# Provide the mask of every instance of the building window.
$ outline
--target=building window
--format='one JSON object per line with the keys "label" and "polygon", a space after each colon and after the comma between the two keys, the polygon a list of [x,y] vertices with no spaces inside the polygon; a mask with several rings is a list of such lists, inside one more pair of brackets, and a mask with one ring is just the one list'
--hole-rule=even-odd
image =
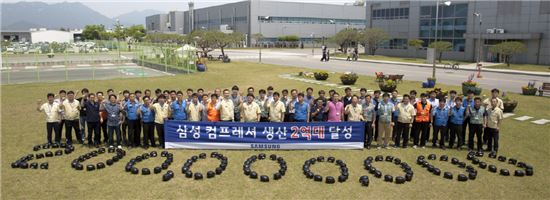
{"label": "building window", "polygon": [[439,13],[437,32],[435,26],[436,26],[435,18],[436,14],[436,6],[421,6],[420,11],[419,37],[424,41],[423,47],[427,47],[432,42],[433,42],[437,33],[437,37],[438,41],[448,41],[452,43],[454,51],[464,51],[464,47],[465,41],[463,36],[466,31],[467,20],[468,4],[454,4],[450,6],[445,6],[441,5],[439,8]]}
{"label": "building window", "polygon": [[266,23],[284,23],[305,24],[333,24],[354,25],[364,25],[366,24],[366,20],[360,19],[344,19],[324,18],[302,17],[290,17],[274,16],[270,16],[268,20],[265,20],[265,16],[258,16],[258,21]]}
{"label": "building window", "polygon": [[392,39],[386,42],[385,42],[379,46],[379,48],[386,49],[407,49],[408,47],[408,40],[406,39]]}
{"label": "building window", "polygon": [[377,9],[372,11],[371,15],[373,20],[395,19],[408,19],[409,15],[409,8],[389,8],[387,9]]}

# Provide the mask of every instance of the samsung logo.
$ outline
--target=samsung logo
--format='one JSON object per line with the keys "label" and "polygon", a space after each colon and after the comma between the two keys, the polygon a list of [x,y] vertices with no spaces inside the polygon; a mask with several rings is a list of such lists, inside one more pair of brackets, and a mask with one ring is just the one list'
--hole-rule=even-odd
{"label": "samsung logo", "polygon": [[252,144],[249,146],[253,149],[280,149],[280,145],[278,144]]}

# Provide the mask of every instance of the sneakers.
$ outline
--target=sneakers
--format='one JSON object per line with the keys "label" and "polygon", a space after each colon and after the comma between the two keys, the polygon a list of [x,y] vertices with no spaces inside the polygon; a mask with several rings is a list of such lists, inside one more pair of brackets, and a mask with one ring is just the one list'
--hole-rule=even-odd
{"label": "sneakers", "polygon": [[381,150],[381,147],[379,146],[378,145],[377,150]]}
{"label": "sneakers", "polygon": [[109,148],[114,148],[114,146],[112,145],[110,145]]}
{"label": "sneakers", "polygon": [[118,149],[122,149],[122,146],[120,145],[117,146]]}
{"label": "sneakers", "polygon": [[425,149],[425,146],[420,147],[423,149]]}
{"label": "sneakers", "polygon": [[417,149],[417,145],[414,145],[413,148],[416,149]]}

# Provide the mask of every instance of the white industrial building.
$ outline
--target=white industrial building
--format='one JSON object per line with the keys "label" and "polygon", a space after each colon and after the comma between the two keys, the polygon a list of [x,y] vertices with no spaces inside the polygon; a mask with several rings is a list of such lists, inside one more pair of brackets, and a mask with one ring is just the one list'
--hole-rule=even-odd
{"label": "white industrial building", "polygon": [[68,43],[74,41],[74,33],[72,32],[53,30],[43,30],[41,31],[34,31],[30,32],[31,36],[31,42],[33,43],[46,42],[50,43],[54,42],[61,43]]}

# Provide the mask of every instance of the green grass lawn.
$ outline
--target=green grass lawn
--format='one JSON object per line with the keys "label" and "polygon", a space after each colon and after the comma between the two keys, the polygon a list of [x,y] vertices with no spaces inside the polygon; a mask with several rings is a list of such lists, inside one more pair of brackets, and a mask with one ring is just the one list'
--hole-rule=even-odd
{"label": "green grass lawn", "polygon": [[[1,173],[2,199],[189,199],[193,198],[210,199],[544,199],[550,197],[549,160],[550,150],[547,145],[550,140],[548,132],[549,125],[536,125],[527,121],[521,122],[508,118],[504,120],[500,137],[500,154],[534,165],[535,175],[531,177],[505,177],[477,168],[479,172],[476,180],[464,182],[452,181],[437,177],[415,164],[417,155],[444,154],[466,161],[466,151],[430,149],[366,150],[271,150],[218,150],[229,158],[228,168],[223,174],[212,179],[197,181],[185,178],[180,169],[186,159],[202,152],[210,153],[210,150],[170,150],[174,155],[174,161],[170,168],[176,175],[170,182],[161,182],[161,175],[134,175],[124,172],[124,166],[131,158],[146,152],[159,149],[129,149],[127,156],[113,166],[91,172],[77,171],[70,167],[71,160],[92,150],[77,144],[73,154],[38,160],[50,162],[50,170],[10,169],[10,163],[27,154],[32,152],[32,146],[45,142],[45,129],[44,114],[36,112],[35,107],[37,98],[44,99],[47,92],[56,92],[60,89],[77,90],[86,87],[93,91],[105,91],[109,88],[119,91],[125,89],[131,90],[148,88],[153,90],[157,88],[183,90],[190,88],[204,88],[207,92],[219,88],[229,88],[235,84],[244,89],[251,85],[258,89],[273,85],[277,91],[295,88],[302,91],[310,86],[315,88],[315,93],[320,89],[328,90],[332,88],[279,78],[278,75],[289,73],[295,74],[305,69],[252,63],[234,62],[229,64],[219,63],[210,64],[208,72],[183,75],[112,80],[80,81],[57,83],[44,83],[13,85],[2,85],[1,125],[2,165]],[[410,164],[414,171],[413,181],[402,185],[388,183],[369,175],[371,182],[369,187],[362,187],[358,181],[359,177],[369,173],[361,166],[366,156],[393,155]],[[328,185],[305,178],[301,169],[305,160],[319,155],[332,156],[345,161],[350,171],[350,177],[347,182]],[[280,180],[266,183],[250,179],[243,174],[242,166],[247,157],[262,152],[282,156],[287,161],[288,173]],[[534,117],[550,119],[549,98],[509,94],[520,103],[515,112],[517,116],[529,115]],[[338,176],[337,166],[324,163],[313,165],[312,170],[324,176]],[[273,174],[277,166],[272,162],[255,162],[252,168],[260,174]],[[208,159],[194,164],[191,171],[204,173],[220,163]],[[404,175],[399,168],[390,163],[374,163],[385,174]],[[355,86],[378,89],[373,76],[361,76]],[[405,81],[397,87],[400,92],[415,89],[422,92],[419,82]],[[449,171],[456,175],[464,171],[447,163],[431,162],[443,171]],[[151,169],[161,163],[163,159],[155,158],[136,164],[138,168],[147,167]],[[512,172],[518,168],[487,158],[481,158],[487,163],[507,168]],[[83,163],[84,165],[106,160],[108,155],[101,155]],[[338,74],[330,74],[328,82],[339,83]],[[443,89],[461,91],[458,86],[441,85]]]}
{"label": "green grass lawn", "polygon": [[[399,57],[395,57],[379,55],[373,55],[375,56],[362,54],[360,52],[359,57],[359,59],[379,60],[383,61],[402,62],[415,63],[426,64],[426,59],[422,58],[415,58]],[[471,63],[469,62],[462,61],[446,60],[442,60],[441,63],[437,63],[439,64],[450,63],[458,63],[462,65],[469,64]],[[342,53],[338,53],[338,54],[332,56],[338,57],[347,58],[347,55]]]}
{"label": "green grass lawn", "polygon": [[524,64],[510,64],[510,66],[508,66],[505,64],[499,64],[501,65],[487,66],[486,68],[500,69],[519,70],[526,71],[545,72],[550,72],[550,66],[546,65],[542,65]]}

